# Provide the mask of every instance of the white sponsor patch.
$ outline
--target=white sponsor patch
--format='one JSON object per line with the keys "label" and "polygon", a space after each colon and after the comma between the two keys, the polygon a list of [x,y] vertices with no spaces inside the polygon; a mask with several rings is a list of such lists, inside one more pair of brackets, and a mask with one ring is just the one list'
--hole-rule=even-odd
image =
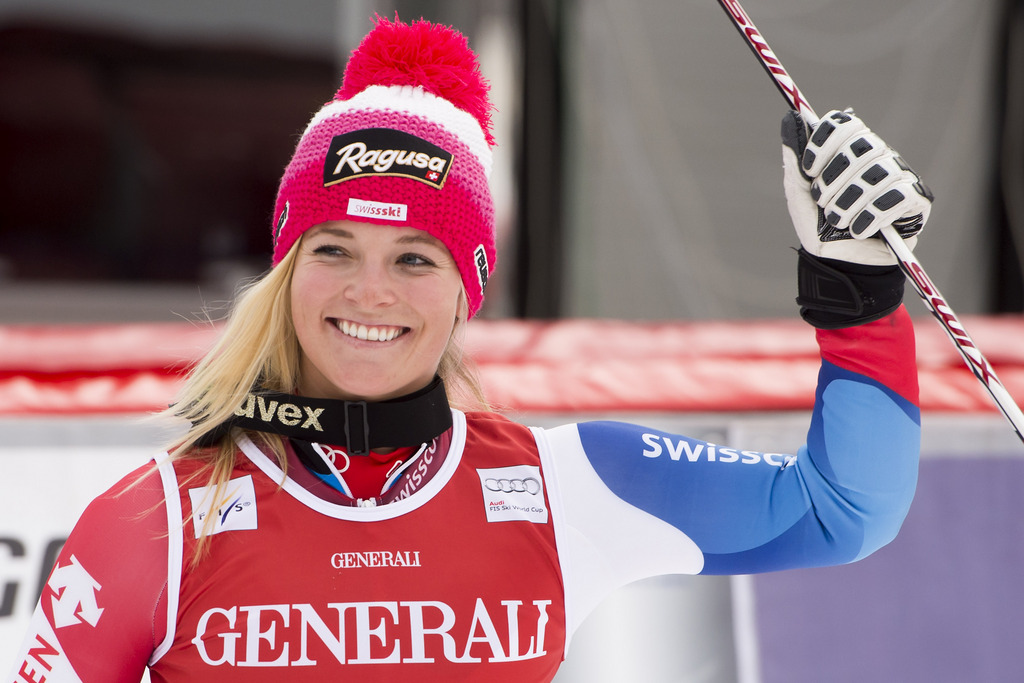
{"label": "white sponsor patch", "polygon": [[528,521],[538,523],[547,523],[548,517],[542,479],[539,467],[523,465],[507,467],[477,470],[480,478],[488,522],[515,521]]}
{"label": "white sponsor patch", "polygon": [[[207,528],[210,535],[233,530],[253,530],[258,528],[256,499],[252,477],[249,475],[230,480],[227,484],[220,500],[214,501],[215,486],[188,489],[193,511],[193,524],[197,540]],[[206,521],[211,514],[216,516],[211,523]]]}
{"label": "white sponsor patch", "polygon": [[386,203],[350,198],[347,209],[347,214],[351,216],[374,218],[397,221],[405,221],[407,217],[407,205],[403,204],[398,204]]}

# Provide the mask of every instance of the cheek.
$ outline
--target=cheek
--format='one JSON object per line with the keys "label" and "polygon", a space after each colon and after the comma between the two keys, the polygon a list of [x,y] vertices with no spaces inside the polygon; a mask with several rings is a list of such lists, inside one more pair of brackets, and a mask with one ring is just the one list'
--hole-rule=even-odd
{"label": "cheek", "polygon": [[465,317],[466,312],[465,299],[462,290],[461,278],[446,282],[431,298],[437,319],[444,321],[445,325],[450,328],[454,325],[456,317]]}
{"label": "cheek", "polygon": [[464,315],[464,306],[461,291],[461,280],[458,285],[453,287],[449,284],[443,287],[435,287],[428,291],[421,291],[416,294],[417,303],[414,305],[420,310],[423,317],[428,323],[428,327],[432,344],[442,348],[446,346],[454,328],[457,317]]}
{"label": "cheek", "polygon": [[307,299],[303,294],[302,279],[296,275],[292,281],[290,292],[290,296],[291,314],[293,322],[298,331],[301,329],[301,322],[304,316],[305,308]]}
{"label": "cheek", "polygon": [[304,323],[308,324],[312,321],[318,319],[317,312],[319,308],[319,297],[326,289],[323,283],[318,284],[316,279],[305,272],[297,272],[293,275],[290,292],[290,299],[292,319],[297,331],[301,331]]}

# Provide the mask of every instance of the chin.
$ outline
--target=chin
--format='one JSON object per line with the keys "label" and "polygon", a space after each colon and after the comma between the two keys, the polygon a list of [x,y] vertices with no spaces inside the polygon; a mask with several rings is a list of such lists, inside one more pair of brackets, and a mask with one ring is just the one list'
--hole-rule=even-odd
{"label": "chin", "polygon": [[335,383],[333,388],[336,398],[353,401],[358,400],[376,402],[398,397],[411,393],[418,388],[414,382],[407,383],[367,380],[365,381],[347,381]]}

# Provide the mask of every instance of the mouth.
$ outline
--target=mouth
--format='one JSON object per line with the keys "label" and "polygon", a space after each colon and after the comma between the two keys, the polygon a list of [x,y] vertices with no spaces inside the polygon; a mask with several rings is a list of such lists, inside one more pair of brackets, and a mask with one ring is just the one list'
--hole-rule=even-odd
{"label": "mouth", "polygon": [[331,321],[339,331],[348,336],[362,341],[385,342],[391,341],[408,332],[410,328],[394,326],[375,326],[362,324],[347,320],[332,319]]}

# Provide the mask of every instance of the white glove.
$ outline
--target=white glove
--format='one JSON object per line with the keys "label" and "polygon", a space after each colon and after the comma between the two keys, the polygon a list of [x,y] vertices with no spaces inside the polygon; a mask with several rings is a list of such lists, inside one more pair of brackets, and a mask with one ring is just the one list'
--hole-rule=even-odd
{"label": "white glove", "polygon": [[898,154],[876,135],[850,110],[834,110],[825,115],[811,131],[809,140],[806,124],[796,112],[788,112],[782,123],[784,175],[784,186],[790,215],[803,248],[814,256],[868,265],[896,265],[896,259],[877,232],[885,225],[893,225],[911,250],[916,245],[917,237],[929,215],[934,195]]}

